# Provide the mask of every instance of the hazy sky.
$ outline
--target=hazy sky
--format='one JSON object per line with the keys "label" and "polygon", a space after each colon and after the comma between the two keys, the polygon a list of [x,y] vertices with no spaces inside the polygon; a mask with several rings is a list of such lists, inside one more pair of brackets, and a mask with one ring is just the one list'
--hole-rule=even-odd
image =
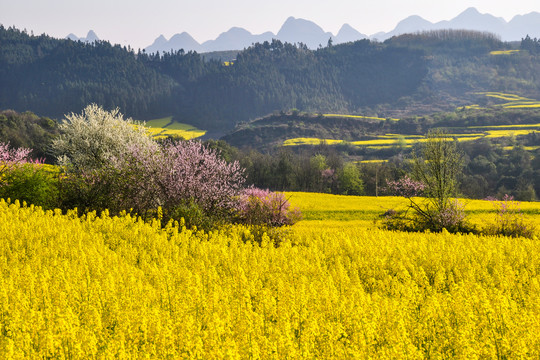
{"label": "hazy sky", "polygon": [[55,37],[64,37],[71,33],[83,38],[90,29],[95,31],[99,38],[124,45],[130,45],[136,49],[148,46],[161,34],[168,38],[177,33],[188,31],[199,43],[213,38],[235,26],[242,27],[255,34],[270,31],[276,33],[289,16],[313,21],[325,30],[336,34],[344,23],[348,23],[360,32],[370,35],[380,31],[391,31],[400,20],[412,15],[418,15],[432,22],[451,19],[469,7],[475,7],[482,13],[489,13],[509,21],[513,16],[540,10],[540,0],[515,0],[511,1],[483,0],[327,0],[270,0],[264,1],[250,0],[44,0],[0,0],[0,23],[6,27],[13,26],[39,34],[46,33]]}

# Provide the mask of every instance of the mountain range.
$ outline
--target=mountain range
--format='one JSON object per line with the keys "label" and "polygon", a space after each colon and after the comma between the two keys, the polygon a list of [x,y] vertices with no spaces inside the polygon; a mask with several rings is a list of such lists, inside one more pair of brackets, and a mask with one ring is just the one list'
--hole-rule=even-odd
{"label": "mountain range", "polygon": [[399,22],[393,30],[387,33],[381,32],[368,36],[358,31],[348,24],[344,24],[336,35],[325,31],[318,25],[311,21],[299,18],[289,17],[277,33],[267,32],[260,34],[253,34],[243,28],[235,27],[219,35],[216,39],[199,43],[187,32],[173,35],[168,41],[162,34],[149,46],[145,48],[146,53],[150,53],[184,49],[186,51],[206,52],[230,50],[241,50],[255,43],[278,39],[285,42],[306,44],[308,48],[315,49],[321,46],[326,46],[331,37],[334,44],[336,44],[368,38],[374,40],[383,41],[399,34],[442,29],[464,29],[490,32],[499,35],[503,41],[519,41],[527,35],[533,38],[540,37],[540,13],[534,12],[523,15],[516,15],[508,22],[502,18],[487,14],[482,14],[476,9],[471,7],[452,19],[433,23],[416,15],[411,16]]}
{"label": "mountain range", "polygon": [[95,41],[99,41],[100,40],[96,34],[93,30],[90,30],[87,35],[86,37],[77,37],[75,34],[71,33],[65,37],[68,39],[70,39],[74,41],[79,41],[91,43]]}

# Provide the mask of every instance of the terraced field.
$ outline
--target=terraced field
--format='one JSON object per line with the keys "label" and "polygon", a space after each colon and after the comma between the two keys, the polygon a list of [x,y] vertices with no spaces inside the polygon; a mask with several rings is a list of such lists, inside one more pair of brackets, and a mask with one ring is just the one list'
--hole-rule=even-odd
{"label": "terraced field", "polygon": [[[417,143],[425,142],[426,139],[417,135],[407,135],[388,134],[381,136],[375,136],[371,139],[367,140],[349,141],[330,139],[306,138],[295,138],[284,141],[283,146],[317,145],[323,142],[329,145],[333,145],[342,143],[362,147],[367,147],[373,149],[381,149],[387,147],[402,147],[400,146],[410,147]],[[479,139],[483,137],[496,138],[521,135],[525,135],[533,131],[524,129],[518,130],[487,130],[483,132],[471,133],[453,133],[449,135],[456,137],[460,141],[471,141]]]}
{"label": "terraced field", "polygon": [[505,101],[495,105],[500,107],[509,109],[524,108],[540,108],[540,101],[533,99],[519,96],[519,95],[503,93],[499,92],[479,92],[478,95],[484,95],[490,98]]}
{"label": "terraced field", "polygon": [[[325,139],[310,137],[300,137],[288,139],[283,142],[283,146],[294,146],[317,145],[323,142],[329,145],[345,144],[374,149],[382,149],[390,147],[410,147],[419,142],[424,142],[423,136],[415,135],[387,134],[383,135],[366,136],[360,140],[346,141],[343,139]],[[446,128],[450,135],[458,139],[458,141],[472,141],[484,138],[500,138],[525,135],[534,132],[540,131],[540,123],[534,124],[501,125],[485,126],[453,127]],[[503,109],[515,109],[540,108],[540,101],[524,97],[517,95],[498,92],[480,92],[475,95],[486,97],[497,102],[492,106]],[[387,120],[382,118],[352,115],[325,114],[324,116],[331,117],[337,116],[373,120]],[[482,107],[476,103],[465,108],[472,108],[479,109]],[[398,119],[392,119],[391,120],[398,121]]]}

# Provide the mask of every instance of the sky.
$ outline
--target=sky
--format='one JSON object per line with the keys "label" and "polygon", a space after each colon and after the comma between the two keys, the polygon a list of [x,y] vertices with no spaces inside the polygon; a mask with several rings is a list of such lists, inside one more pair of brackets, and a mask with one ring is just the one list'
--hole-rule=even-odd
{"label": "sky", "polygon": [[147,47],[161,34],[168,39],[176,33],[187,32],[200,43],[213,38],[235,26],[244,28],[254,34],[270,31],[276,34],[289,16],[313,21],[327,31],[337,34],[342,25],[347,23],[360,32],[369,35],[382,31],[388,32],[394,28],[399,21],[411,15],[418,15],[432,22],[451,19],[470,7],[475,7],[480,13],[489,13],[509,21],[513,16],[526,14],[533,11],[540,12],[540,0],[515,0],[511,1],[481,0],[335,0],[270,0],[264,1],[250,0],[43,0],[0,0],[0,24],[26,30],[37,35],[44,33],[54,37],[63,38],[71,33],[84,38],[89,30],[94,30],[100,39],[116,44],[129,45],[135,49]]}

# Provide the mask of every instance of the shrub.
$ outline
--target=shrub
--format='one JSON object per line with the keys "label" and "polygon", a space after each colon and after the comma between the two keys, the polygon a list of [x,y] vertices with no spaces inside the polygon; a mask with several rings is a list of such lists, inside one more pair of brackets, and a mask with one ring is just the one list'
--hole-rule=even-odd
{"label": "shrub", "polygon": [[277,193],[252,187],[244,190],[239,199],[238,210],[237,208],[239,221],[251,225],[266,225],[276,227],[287,225],[292,225],[301,219],[301,214],[298,208],[291,208],[290,204],[283,193]]}
{"label": "shrub", "polygon": [[514,201],[513,197],[506,194],[502,200],[490,199],[497,210],[495,222],[487,227],[484,231],[488,234],[500,235],[512,237],[520,237],[533,238],[535,233],[535,225],[527,222],[521,209],[519,201]]}
{"label": "shrub", "polygon": [[53,167],[41,164],[26,163],[13,168],[2,176],[3,184],[0,188],[0,198],[5,198],[18,199],[19,201],[40,206],[46,209],[53,209],[59,206],[59,174],[58,170]]}
{"label": "shrub", "polygon": [[457,143],[441,131],[430,131],[426,137],[426,141],[422,145],[420,155],[413,158],[413,180],[407,176],[398,181],[388,182],[389,190],[399,196],[403,196],[409,200],[408,210],[385,216],[384,227],[391,228],[416,231],[441,231],[445,229],[450,232],[472,232],[476,230],[465,222],[465,214],[462,203],[455,199],[457,188],[457,178],[463,163],[463,157],[457,147]]}
{"label": "shrub", "polygon": [[66,207],[81,207],[88,210],[103,210],[108,209],[113,213],[129,210],[145,218],[153,217],[157,208],[162,207],[164,221],[184,217],[187,225],[208,228],[220,222],[231,218],[244,181],[243,171],[237,162],[228,163],[220,158],[217,152],[196,141],[184,141],[176,142],[168,141],[161,146],[156,143],[143,145],[135,144],[127,147],[125,151],[113,156],[101,168],[88,171],[81,171],[75,176],[68,176],[64,182]]}
{"label": "shrub", "polygon": [[183,202],[171,208],[167,209],[165,214],[163,214],[163,221],[166,223],[171,220],[177,221],[188,229],[201,229],[205,231],[209,231],[215,228],[219,225],[224,225],[224,219],[214,215],[204,212],[202,208],[193,201],[189,201],[187,202]]}
{"label": "shrub", "polygon": [[244,182],[243,171],[237,162],[229,163],[222,159],[217,152],[196,141],[169,141],[159,144],[151,138],[143,127],[129,119],[125,120],[117,109],[109,112],[94,104],[86,107],[81,115],[73,114],[66,116],[66,122],[60,126],[63,133],[53,144],[59,163],[66,166],[66,175],[62,183],[63,208],[77,207],[83,210],[108,210],[114,214],[127,210],[146,218],[154,216],[157,208],[162,207],[164,220],[187,216],[186,222],[198,226],[204,226],[231,218]]}
{"label": "shrub", "polygon": [[58,173],[55,169],[42,164],[40,160],[32,160],[30,157],[32,150],[27,148],[10,148],[9,143],[0,143],[0,198],[10,198],[41,206],[47,209],[55,208],[58,204]]}

